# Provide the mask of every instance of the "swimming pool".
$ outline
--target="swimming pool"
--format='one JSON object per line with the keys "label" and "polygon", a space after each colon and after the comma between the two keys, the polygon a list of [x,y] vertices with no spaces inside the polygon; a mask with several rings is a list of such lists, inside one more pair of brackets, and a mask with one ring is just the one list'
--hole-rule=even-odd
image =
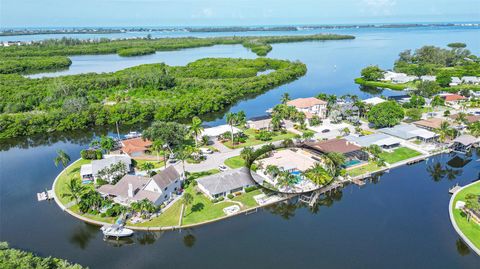
{"label": "swimming pool", "polygon": [[293,170],[295,171],[292,171],[289,173],[293,175],[295,179],[293,180],[292,181],[293,184],[297,184],[303,180],[301,172],[297,170]]}
{"label": "swimming pool", "polygon": [[351,167],[359,164],[363,162],[362,161],[355,159],[353,159],[346,162],[346,163],[342,165],[345,168]]}

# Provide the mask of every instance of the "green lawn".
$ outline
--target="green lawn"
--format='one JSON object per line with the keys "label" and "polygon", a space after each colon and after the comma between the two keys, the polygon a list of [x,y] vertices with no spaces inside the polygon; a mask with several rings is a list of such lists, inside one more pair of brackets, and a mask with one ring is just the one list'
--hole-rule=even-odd
{"label": "green lawn", "polygon": [[422,155],[421,154],[421,153],[409,148],[405,147],[401,147],[396,149],[392,152],[381,152],[379,156],[384,159],[387,163],[391,164],[414,157]]}
{"label": "green lawn", "polygon": [[353,168],[353,169],[347,171],[347,174],[353,177],[376,171],[380,169],[382,167],[379,167],[376,163],[372,162],[367,163],[369,164],[357,168]]}
{"label": "green lawn", "polygon": [[471,220],[468,223],[466,216],[459,210],[454,208],[457,201],[465,201],[465,197],[468,193],[472,193],[480,195],[480,182],[477,182],[469,187],[462,190],[456,194],[452,207],[454,219],[460,229],[469,240],[478,248],[480,248],[480,225]]}
{"label": "green lawn", "polygon": [[232,169],[234,169],[239,168],[245,166],[245,162],[243,158],[240,156],[236,156],[229,158],[224,161],[225,165],[226,165]]}
{"label": "green lawn", "polygon": [[63,197],[63,193],[64,194],[68,192],[67,186],[71,178],[77,177],[80,178],[80,167],[85,164],[89,164],[92,160],[87,160],[81,159],[70,166],[65,170],[61,173],[58,179],[55,184],[55,192],[61,203],[65,205],[73,200],[67,197]]}
{"label": "green lawn", "polygon": [[178,225],[180,214],[181,212],[182,202],[183,201],[179,200],[172,205],[164,212],[159,216],[143,223],[131,224],[129,224],[133,226],[146,227],[163,227],[174,226]]}
{"label": "green lawn", "polygon": [[164,161],[159,161],[161,162],[156,161],[138,160],[134,160],[135,162],[135,167],[140,170],[143,163],[152,163],[154,165],[154,169],[159,168],[165,167],[163,166],[165,165]]}
{"label": "green lawn", "polygon": [[239,196],[238,196],[235,197],[231,200],[241,202],[244,206],[249,207],[253,207],[258,205],[254,198],[253,197],[255,196],[263,193],[261,189],[257,189],[257,190],[249,192],[250,193],[245,193]]}
{"label": "green lawn", "polygon": [[[245,143],[237,144],[236,143],[235,148],[239,148],[249,146],[253,146],[266,143],[278,141],[287,139],[291,139],[295,137],[295,134],[291,132],[287,132],[284,134],[277,132],[275,134],[272,138],[271,140],[265,141],[258,140],[255,138],[256,134],[256,130],[254,129],[247,129],[243,131],[245,135],[249,136],[248,137]],[[229,148],[233,148],[232,145],[231,141],[227,141],[223,144]]]}

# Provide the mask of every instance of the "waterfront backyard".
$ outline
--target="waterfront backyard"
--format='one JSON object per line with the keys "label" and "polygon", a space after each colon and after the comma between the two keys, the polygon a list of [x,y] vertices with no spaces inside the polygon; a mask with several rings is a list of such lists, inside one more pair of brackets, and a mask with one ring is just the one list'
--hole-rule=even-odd
{"label": "waterfront backyard", "polygon": [[456,194],[452,204],[452,208],[449,209],[453,211],[454,220],[463,234],[480,250],[480,223],[477,222],[472,218],[468,221],[467,216],[462,210],[455,208],[458,201],[465,201],[467,194],[472,194],[480,196],[480,181],[473,184],[463,189]]}

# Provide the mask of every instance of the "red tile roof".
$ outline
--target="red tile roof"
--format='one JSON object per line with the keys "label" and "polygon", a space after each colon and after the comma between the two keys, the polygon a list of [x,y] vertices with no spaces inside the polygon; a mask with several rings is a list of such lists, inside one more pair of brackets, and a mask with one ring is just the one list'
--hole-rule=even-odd
{"label": "red tile roof", "polygon": [[152,142],[148,140],[143,140],[143,138],[139,137],[138,138],[134,138],[125,140],[122,141],[122,151],[125,153],[130,154],[134,152],[139,152],[148,150],[148,149],[152,144]]}
{"label": "red tile roof", "polygon": [[445,95],[444,98],[446,102],[457,101],[466,99],[466,97],[456,94],[452,94],[448,95]]}
{"label": "red tile roof", "polygon": [[325,105],[328,103],[324,101],[316,98],[314,97],[310,97],[308,98],[300,98],[292,100],[287,102],[287,105],[292,106],[294,106],[298,108],[308,108],[317,105]]}

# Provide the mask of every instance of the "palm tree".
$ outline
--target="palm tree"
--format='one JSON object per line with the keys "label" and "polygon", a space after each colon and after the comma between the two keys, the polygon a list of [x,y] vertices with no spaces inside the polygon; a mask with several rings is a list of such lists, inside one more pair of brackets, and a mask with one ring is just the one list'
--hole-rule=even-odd
{"label": "palm tree", "polygon": [[281,100],[282,104],[287,104],[287,102],[291,100],[290,95],[288,92],[284,92],[286,93],[283,93]]}
{"label": "palm tree", "polygon": [[467,215],[467,221],[470,221],[471,213],[480,210],[479,196],[472,193],[470,193],[465,196],[466,201],[465,203],[465,207]]}
{"label": "palm tree", "polygon": [[154,169],[154,164],[150,162],[145,162],[141,164],[140,167],[143,171],[147,171],[147,173],[151,173],[149,172]]}
{"label": "palm tree", "polygon": [[246,166],[250,166],[251,162],[253,161],[255,150],[251,147],[246,147],[241,151],[240,156],[244,159],[245,163]]}
{"label": "palm tree", "polygon": [[78,205],[79,200],[86,188],[83,184],[82,186],[81,180],[79,178],[75,177],[70,180],[66,186],[68,192],[62,194],[62,197],[66,197],[72,199],[70,200],[75,200],[75,201]]}
{"label": "palm tree", "polygon": [[106,136],[102,136],[100,139],[100,143],[99,141],[100,146],[105,152],[110,153],[110,152],[115,146],[115,142],[113,138]]}
{"label": "palm tree", "polygon": [[245,112],[243,110],[238,112],[237,113],[237,125],[239,125],[243,127],[246,123],[247,119]]}
{"label": "palm tree", "polygon": [[204,130],[202,126],[202,121],[201,119],[197,117],[193,117],[192,120],[191,127],[190,125],[190,130],[194,136],[195,140],[195,146],[198,147],[198,135]]}
{"label": "palm tree", "polygon": [[344,136],[346,136],[350,134],[350,129],[347,127],[346,127],[342,129],[341,132],[343,135]]}
{"label": "palm tree", "polygon": [[186,192],[185,194],[184,192],[182,199],[184,204],[186,208],[191,204],[192,204],[194,199],[192,195],[190,193]]}
{"label": "palm tree", "polygon": [[[157,140],[153,141],[151,148],[156,153],[157,157],[157,162],[160,162],[160,152],[164,150],[163,149],[164,144],[160,140]],[[166,164],[166,160],[164,160],[165,166]]]}
{"label": "palm tree", "polygon": [[271,178],[275,178],[281,171],[278,166],[272,165],[267,165],[267,167],[265,169],[265,173],[271,176],[273,177]]}
{"label": "palm tree", "polygon": [[283,120],[279,113],[276,113],[272,116],[270,124],[271,126],[271,127],[274,131],[279,130],[282,128],[283,124]]}
{"label": "palm tree", "polygon": [[331,181],[333,177],[333,175],[329,175],[329,173],[324,169],[320,163],[315,163],[315,165],[311,168],[306,171],[305,170],[304,176],[309,179],[314,183],[319,186],[324,185]]}
{"label": "palm tree", "polygon": [[66,167],[70,161],[70,156],[62,150],[57,150],[57,155],[54,159],[55,166],[57,166],[61,163],[64,168],[66,168]]}
{"label": "palm tree", "polygon": [[470,134],[476,137],[479,137],[480,135],[480,121],[478,121],[473,123],[472,123],[467,127],[470,132]]}
{"label": "palm tree", "polygon": [[455,121],[460,124],[465,124],[467,121],[467,117],[466,117],[467,115],[465,113],[461,112],[459,113],[458,113],[456,118]]}
{"label": "palm tree", "polygon": [[182,175],[184,179],[186,175],[185,165],[185,161],[191,156],[192,152],[192,148],[190,146],[186,146],[177,151],[176,155],[177,159],[179,159],[182,163],[182,167],[183,173]]}
{"label": "palm tree", "polygon": [[233,127],[238,124],[238,119],[237,114],[230,112],[229,111],[226,115],[226,121],[229,126],[230,124],[231,130],[231,139],[233,149],[235,147],[234,138],[234,134]]}
{"label": "palm tree", "polygon": [[445,121],[443,121],[440,126],[437,130],[439,134],[439,141],[441,142],[445,142],[447,138],[451,138],[455,136],[455,130],[451,128],[449,123]]}

